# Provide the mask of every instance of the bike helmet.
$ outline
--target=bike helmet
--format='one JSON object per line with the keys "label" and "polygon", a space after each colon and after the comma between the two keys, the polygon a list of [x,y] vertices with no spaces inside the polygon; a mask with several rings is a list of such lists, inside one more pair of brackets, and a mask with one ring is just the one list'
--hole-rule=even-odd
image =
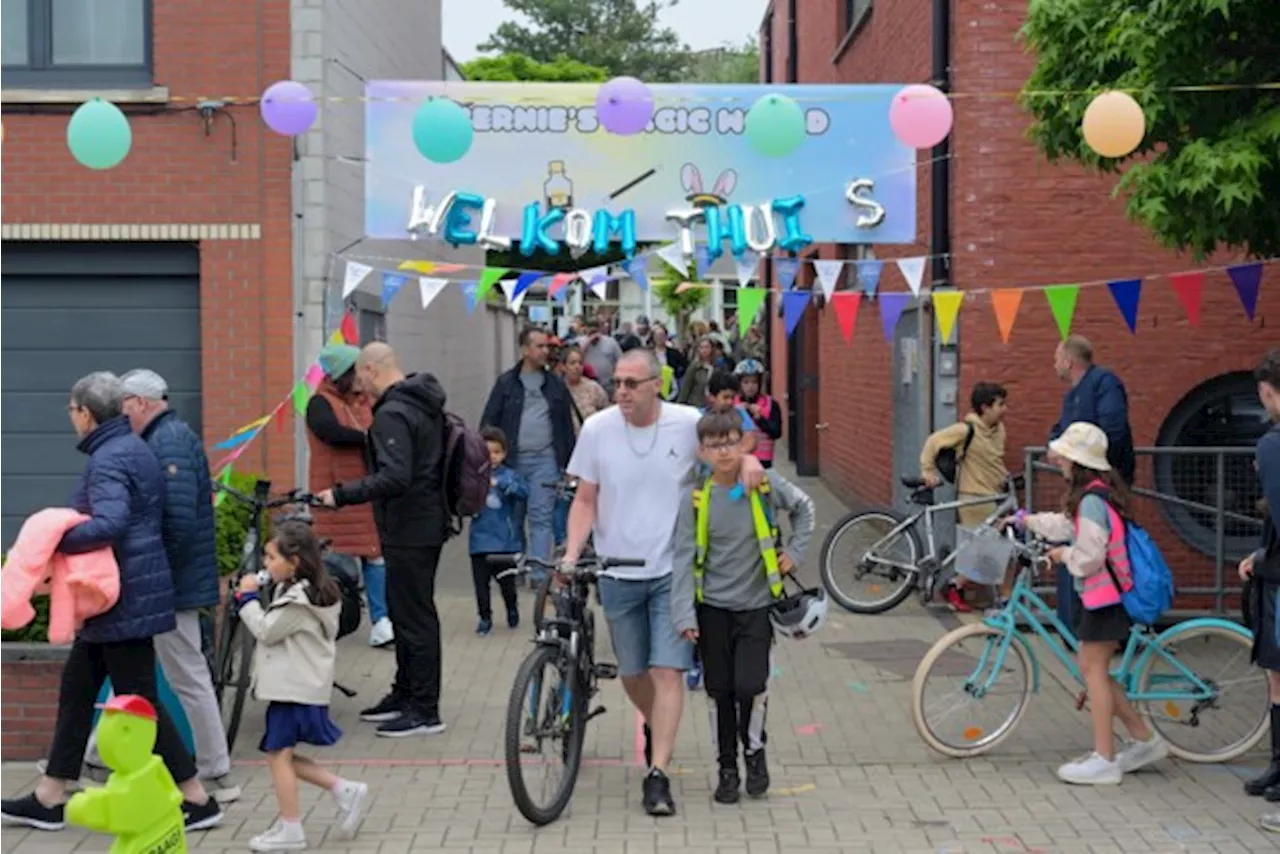
{"label": "bike helmet", "polygon": [[738,376],[759,376],[764,374],[765,370],[761,362],[753,358],[748,358],[740,361],[734,369],[733,373]]}
{"label": "bike helmet", "polygon": [[820,630],[827,620],[828,604],[825,592],[820,588],[805,589],[799,581],[787,575],[796,584],[798,591],[792,595],[785,595],[771,606],[769,614],[770,620],[775,630],[784,636],[799,640],[805,639]]}

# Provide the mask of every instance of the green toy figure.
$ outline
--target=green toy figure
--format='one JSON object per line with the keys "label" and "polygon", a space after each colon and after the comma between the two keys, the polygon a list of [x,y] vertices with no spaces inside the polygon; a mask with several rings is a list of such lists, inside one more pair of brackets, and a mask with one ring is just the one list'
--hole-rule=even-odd
{"label": "green toy figure", "polygon": [[160,757],[153,754],[157,733],[158,714],[150,701],[138,695],[117,695],[102,706],[103,713],[97,728],[99,754],[112,772],[104,788],[89,789],[72,796],[66,807],[66,821],[96,831],[116,835],[109,854],[187,854],[181,793]]}

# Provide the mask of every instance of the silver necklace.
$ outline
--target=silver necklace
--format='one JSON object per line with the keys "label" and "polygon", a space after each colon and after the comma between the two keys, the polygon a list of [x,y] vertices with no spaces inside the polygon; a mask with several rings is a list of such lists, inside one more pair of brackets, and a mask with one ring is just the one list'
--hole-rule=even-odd
{"label": "silver necklace", "polygon": [[655,450],[661,412],[659,411],[658,417],[654,419],[653,430],[649,446],[643,453],[636,449],[632,441],[631,426],[624,418],[624,430],[626,435],[628,447],[636,457],[642,459],[647,457]]}

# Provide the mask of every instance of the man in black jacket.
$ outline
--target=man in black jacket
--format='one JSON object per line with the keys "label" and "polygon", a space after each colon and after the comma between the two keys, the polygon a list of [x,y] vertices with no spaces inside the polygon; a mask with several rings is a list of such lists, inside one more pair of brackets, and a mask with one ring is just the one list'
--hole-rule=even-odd
{"label": "man in black jacket", "polygon": [[440,733],[446,728],[439,715],[441,647],[439,618],[434,601],[435,578],[448,525],[443,480],[445,390],[433,375],[425,373],[403,375],[390,346],[376,341],[362,349],[357,365],[361,380],[377,399],[366,447],[368,475],[360,480],[338,485],[319,494],[324,503],[338,507],[371,502],[387,568],[388,605],[396,639],[397,672],[391,691],[379,703],[360,712],[362,720],[379,723],[377,735],[389,737]]}
{"label": "man in black jacket", "polygon": [[570,391],[562,378],[547,368],[549,350],[547,333],[535,327],[526,327],[521,333],[522,359],[516,366],[499,376],[491,392],[482,417],[482,425],[500,428],[508,439],[508,464],[527,481],[530,493],[525,506],[528,523],[528,554],[550,561],[554,544],[553,521],[557,494],[544,485],[558,481],[572,454],[575,438]]}

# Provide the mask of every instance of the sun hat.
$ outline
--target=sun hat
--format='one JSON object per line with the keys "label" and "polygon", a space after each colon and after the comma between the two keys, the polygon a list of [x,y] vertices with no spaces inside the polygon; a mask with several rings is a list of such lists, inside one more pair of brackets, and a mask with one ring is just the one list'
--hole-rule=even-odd
{"label": "sun hat", "polygon": [[1074,422],[1067,427],[1059,437],[1049,443],[1049,449],[1052,453],[1073,463],[1095,471],[1111,471],[1111,466],[1107,459],[1108,441],[1105,433],[1096,425],[1084,422]]}
{"label": "sun hat", "polygon": [[361,351],[352,345],[342,344],[328,344],[321,349],[318,360],[325,374],[332,379],[339,379],[354,367]]}

